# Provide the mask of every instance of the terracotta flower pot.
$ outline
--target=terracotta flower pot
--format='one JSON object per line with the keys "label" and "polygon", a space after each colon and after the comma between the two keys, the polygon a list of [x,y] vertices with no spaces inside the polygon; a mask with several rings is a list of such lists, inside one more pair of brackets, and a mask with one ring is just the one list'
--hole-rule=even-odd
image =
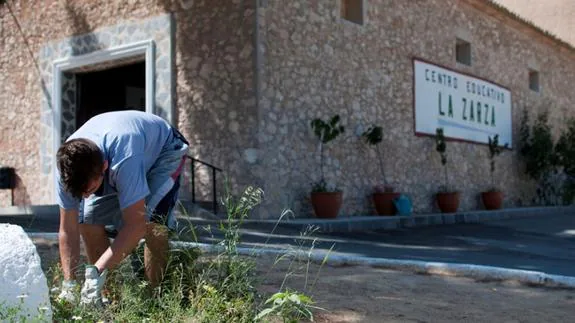
{"label": "terracotta flower pot", "polygon": [[336,218],[338,214],[342,204],[342,192],[311,192],[311,200],[315,215],[319,218]]}
{"label": "terracotta flower pot", "polygon": [[499,191],[488,191],[486,192],[482,192],[481,194],[482,200],[486,210],[494,210],[499,209],[502,207],[503,199],[503,193]]}
{"label": "terracotta flower pot", "polygon": [[437,193],[436,198],[437,203],[442,213],[453,213],[457,211],[459,206],[459,192],[443,192],[441,193]]}
{"label": "terracotta flower pot", "polygon": [[397,212],[395,205],[392,201],[396,198],[399,197],[400,193],[394,192],[377,192],[373,193],[372,197],[375,207],[376,211],[378,215],[395,215]]}

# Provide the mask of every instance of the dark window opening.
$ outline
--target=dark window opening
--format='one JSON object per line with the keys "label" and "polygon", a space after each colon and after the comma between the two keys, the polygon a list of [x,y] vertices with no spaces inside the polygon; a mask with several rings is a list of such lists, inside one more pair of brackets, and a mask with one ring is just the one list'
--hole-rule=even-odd
{"label": "dark window opening", "polygon": [[457,39],[456,44],[456,61],[459,63],[464,64],[470,66],[471,64],[471,45],[469,42],[459,39]]}
{"label": "dark window opening", "polygon": [[364,21],[364,0],[341,0],[340,8],[341,10],[341,17],[351,22],[358,24],[363,25]]}
{"label": "dark window opening", "polygon": [[529,73],[529,87],[532,91],[539,92],[540,90],[539,76],[539,72],[538,71],[530,70]]}

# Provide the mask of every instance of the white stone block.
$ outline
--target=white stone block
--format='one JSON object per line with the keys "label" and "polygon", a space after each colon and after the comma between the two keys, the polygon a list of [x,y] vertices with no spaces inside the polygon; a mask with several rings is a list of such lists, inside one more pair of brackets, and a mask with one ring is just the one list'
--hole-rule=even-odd
{"label": "white stone block", "polygon": [[18,315],[17,322],[21,316],[30,318],[23,321],[28,321],[38,317],[41,310],[44,314],[43,321],[52,322],[52,314],[49,296],[49,289],[47,284],[47,280],[41,268],[40,258],[33,243],[21,227],[19,226],[7,224],[0,224],[0,306],[5,308],[12,307],[21,306],[21,310]]}

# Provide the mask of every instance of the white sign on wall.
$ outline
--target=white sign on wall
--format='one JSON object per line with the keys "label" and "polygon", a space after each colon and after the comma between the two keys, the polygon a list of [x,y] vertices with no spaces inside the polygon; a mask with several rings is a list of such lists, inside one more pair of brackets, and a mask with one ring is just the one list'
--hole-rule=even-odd
{"label": "white sign on wall", "polygon": [[512,147],[512,129],[511,92],[507,89],[490,82],[463,74],[432,64],[414,58],[414,93],[415,97],[414,108],[416,134],[435,135],[436,128],[443,128],[446,137],[480,143],[488,143],[489,136],[499,135],[499,144]]}

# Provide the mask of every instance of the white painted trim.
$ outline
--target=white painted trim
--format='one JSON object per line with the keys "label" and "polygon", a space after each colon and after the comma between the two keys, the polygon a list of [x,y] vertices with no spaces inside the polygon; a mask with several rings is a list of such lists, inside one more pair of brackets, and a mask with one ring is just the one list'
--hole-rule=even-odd
{"label": "white painted trim", "polygon": [[56,154],[61,142],[62,94],[62,76],[63,72],[77,68],[141,55],[145,55],[146,95],[146,102],[145,111],[148,113],[155,113],[155,44],[153,40],[147,40],[110,48],[79,56],[72,56],[60,59],[54,61],[52,67],[53,81],[52,88],[53,126],[53,151],[52,155],[53,201],[56,202],[56,194],[58,186],[56,171]]}

